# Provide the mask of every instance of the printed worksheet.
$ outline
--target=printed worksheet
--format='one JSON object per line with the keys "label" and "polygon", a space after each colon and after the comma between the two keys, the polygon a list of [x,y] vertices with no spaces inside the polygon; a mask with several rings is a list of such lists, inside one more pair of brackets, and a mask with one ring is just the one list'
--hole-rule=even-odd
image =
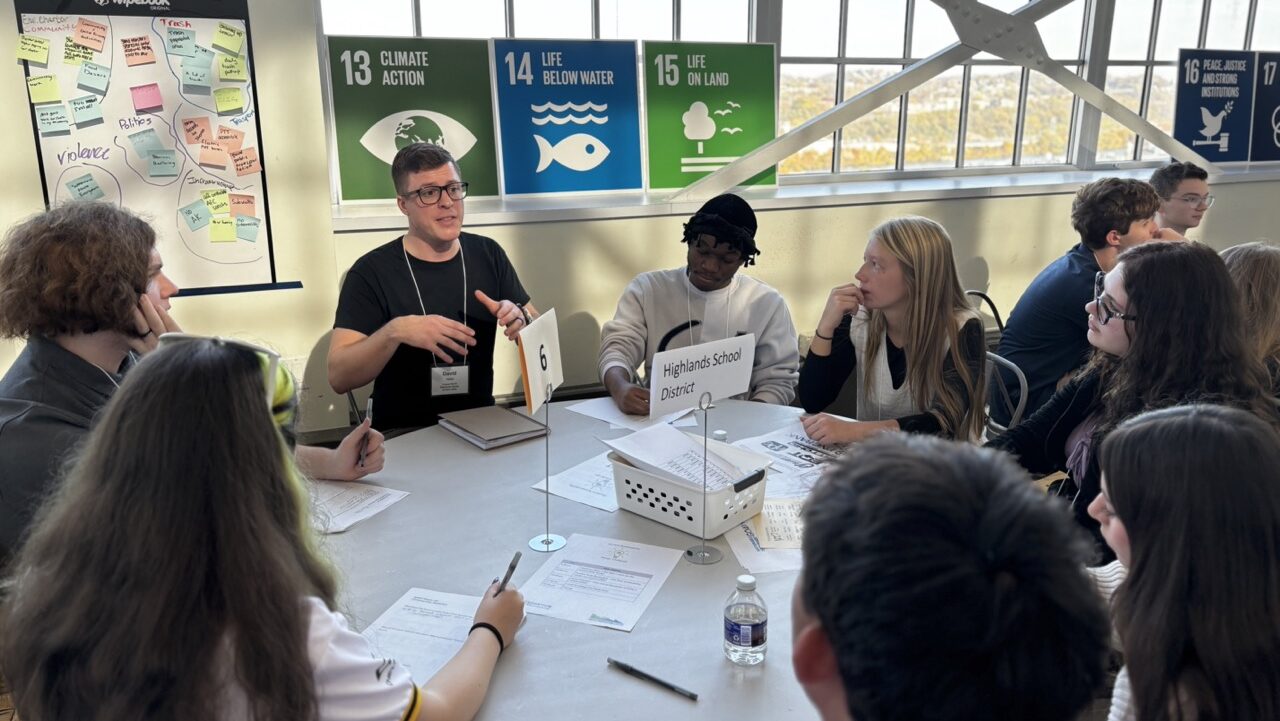
{"label": "printed worksheet", "polygon": [[808,438],[798,418],[782,427],[766,434],[736,441],[733,445],[748,450],[767,455],[774,460],[769,472],[766,489],[766,497],[781,499],[806,497],[820,478],[828,464],[844,455],[848,449],[848,445],[824,446]]}
{"label": "printed worksheet", "polygon": [[676,480],[700,489],[705,478],[707,490],[713,492],[742,479],[748,473],[712,450],[704,450],[704,445],[683,432],[668,425],[660,425],[614,440],[601,440],[636,467],[664,478]]}
{"label": "printed worksheet", "polygon": [[[618,506],[614,483],[613,464],[608,460],[606,452],[585,461],[571,468],[550,477],[551,492],[555,495],[610,512],[617,512]],[[536,490],[545,491],[548,483],[544,478],[531,486]]]}
{"label": "printed worksheet", "polygon": [[411,672],[414,682],[421,685],[435,674],[461,647],[466,640],[481,598],[411,587],[406,593],[364,630],[363,634],[378,653],[386,659],[386,663],[396,663],[405,667]]}
{"label": "printed worksheet", "polygon": [[362,483],[325,481],[316,480],[309,483],[313,501],[313,520],[315,529],[322,534],[342,533],[357,523],[377,514],[406,497],[408,492]]}

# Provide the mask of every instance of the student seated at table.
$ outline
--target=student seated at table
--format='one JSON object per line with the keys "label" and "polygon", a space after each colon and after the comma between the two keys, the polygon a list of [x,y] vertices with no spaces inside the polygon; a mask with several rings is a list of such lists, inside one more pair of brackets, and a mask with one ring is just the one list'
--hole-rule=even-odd
{"label": "student seated at table", "polygon": [[824,721],[922,719],[933,721],[1068,721],[1076,718],[1102,681],[1110,632],[1102,602],[1081,564],[1088,545],[1054,500],[1037,490],[1006,456],[965,444],[909,434],[886,434],[853,448],[816,487],[804,507],[803,566],[792,599],[792,661],[795,675]]}
{"label": "student seated at table", "polygon": [[686,222],[682,241],[689,246],[686,267],[648,272],[635,277],[628,285],[618,303],[614,318],[603,325],[599,360],[601,378],[618,408],[628,414],[649,415],[649,393],[647,384],[637,382],[633,371],[643,364],[647,380],[655,353],[747,334],[755,334],[755,355],[747,399],[785,405],[794,399],[799,357],[796,332],[787,304],[777,290],[737,271],[755,263],[757,220],[748,202],[733,194],[723,194],[708,201]]}
{"label": "student seated at table", "polygon": [[[1123,421],[1146,410],[1194,402],[1218,403],[1248,409],[1268,422],[1277,423],[1277,412],[1262,365],[1246,341],[1235,288],[1220,257],[1206,245],[1182,242],[1153,242],[1127,250],[1110,273],[1098,273],[1094,298],[1080,312],[1089,314],[1087,340],[1096,349],[1090,363],[1032,416],[988,444],[1012,453],[1024,467],[1035,473],[1068,472],[1068,478],[1057,490],[1071,500],[1077,521],[1096,535],[1098,526],[1086,511],[1101,487],[1097,451],[1101,439]],[[1106,546],[1100,546],[1104,560],[1110,560]]]}
{"label": "student seated at table", "polygon": [[1241,297],[1246,336],[1250,340],[1268,370],[1273,390],[1280,391],[1280,248],[1263,242],[1252,242],[1234,246],[1223,251],[1221,255]]}
{"label": "student seated at table", "polygon": [[484,593],[474,627],[460,651],[419,689],[406,668],[378,655],[337,609],[335,574],[315,547],[307,493],[286,442],[294,386],[282,368],[270,376],[265,355],[236,342],[196,338],[165,341],[127,376],[86,441],[83,454],[42,511],[28,542],[16,557],[0,619],[0,661],[23,719],[147,720],[264,719],[471,719],[481,704],[504,643],[513,641],[523,613],[523,597],[511,586],[495,597],[496,583]]}
{"label": "student seated at table", "polygon": [[1199,404],[1145,413],[1122,424],[1101,444],[1102,491],[1089,508],[1119,560],[1095,571],[1103,594],[1112,594],[1113,616],[1126,663],[1115,684],[1108,721],[1195,719],[1202,721],[1280,718],[1280,482],[1280,439],[1274,428],[1243,410]]}
{"label": "student seated at table", "polygon": [[[39,503],[56,478],[65,460],[76,450],[101,410],[139,357],[155,348],[159,334],[180,330],[168,312],[177,287],[164,273],[153,229],[133,213],[103,202],[71,202],[36,215],[12,228],[0,253],[0,337],[25,339],[26,346],[0,381],[0,562],[16,549]],[[309,475],[351,481],[383,467],[382,436],[363,424],[347,436],[337,450],[298,446],[298,462]],[[171,409],[158,423],[202,401],[194,396]],[[369,438],[364,467],[358,465],[359,444],[367,434]]]}
{"label": "student seated at table", "polygon": [[[981,319],[972,311],[958,279],[950,237],[939,223],[918,216],[889,220],[872,230],[855,283],[842,284],[831,290],[799,378],[799,396],[804,409],[813,415],[802,420],[809,436],[823,445],[854,442],[888,429],[976,440],[983,426],[985,346]],[[843,421],[822,412],[838,395],[848,377],[855,372],[858,380],[856,422]]]}

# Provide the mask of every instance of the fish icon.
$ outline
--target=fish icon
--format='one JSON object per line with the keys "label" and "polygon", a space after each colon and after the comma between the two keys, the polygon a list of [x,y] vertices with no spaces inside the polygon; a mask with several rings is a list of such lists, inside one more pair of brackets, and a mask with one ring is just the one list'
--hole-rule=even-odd
{"label": "fish icon", "polygon": [[585,133],[576,133],[566,137],[553,146],[550,142],[540,135],[534,134],[533,137],[539,149],[539,159],[536,172],[541,173],[554,161],[572,170],[582,172],[592,170],[603,162],[610,153],[609,148],[596,137]]}

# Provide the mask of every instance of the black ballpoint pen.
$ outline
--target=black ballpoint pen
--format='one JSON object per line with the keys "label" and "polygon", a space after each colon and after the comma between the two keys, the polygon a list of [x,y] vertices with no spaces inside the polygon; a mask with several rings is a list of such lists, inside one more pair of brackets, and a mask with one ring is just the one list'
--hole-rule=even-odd
{"label": "black ballpoint pen", "polygon": [[688,690],[640,670],[626,663],[607,657],[607,663],[630,675],[653,683],[686,697],[696,702],[699,696],[694,692]]}

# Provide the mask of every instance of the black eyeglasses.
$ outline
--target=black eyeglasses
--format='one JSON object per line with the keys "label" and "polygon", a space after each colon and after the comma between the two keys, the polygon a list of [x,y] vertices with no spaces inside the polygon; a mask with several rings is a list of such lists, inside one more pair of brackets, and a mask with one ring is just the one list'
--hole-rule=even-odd
{"label": "black eyeglasses", "polygon": [[1105,272],[1100,271],[1095,275],[1094,290],[1094,303],[1095,307],[1094,316],[1100,325],[1105,325],[1113,318],[1118,318],[1127,321],[1137,321],[1137,316],[1120,312],[1114,308],[1109,297],[1104,300],[1104,286]]}
{"label": "black eyeglasses", "polygon": [[403,194],[404,198],[416,197],[418,204],[422,207],[428,207],[439,202],[442,192],[448,193],[449,198],[456,201],[464,199],[467,194],[468,182],[459,182],[449,184],[445,186],[425,186],[416,190]]}

